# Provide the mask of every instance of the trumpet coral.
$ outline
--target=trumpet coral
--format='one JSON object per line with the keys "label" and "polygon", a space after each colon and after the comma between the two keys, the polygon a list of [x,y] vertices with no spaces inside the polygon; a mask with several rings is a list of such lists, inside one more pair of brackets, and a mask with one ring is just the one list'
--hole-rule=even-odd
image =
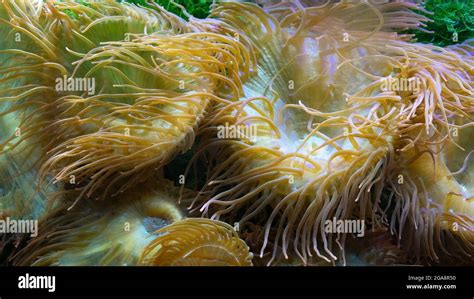
{"label": "trumpet coral", "polygon": [[229,225],[225,223],[201,218],[188,218],[159,229],[154,233],[159,236],[149,244],[144,250],[140,260],[140,265],[187,266],[251,266],[253,254],[249,252],[249,247],[239,237],[236,231]]}
{"label": "trumpet coral", "polygon": [[77,208],[70,211],[65,210],[66,205],[49,214],[48,218],[41,221],[39,226],[40,236],[29,241],[28,245],[12,257],[10,262],[14,265],[76,265],[137,265],[141,253],[150,241],[154,232],[160,228],[184,218],[184,212],[175,204],[177,193],[170,182],[159,182],[167,191],[155,191],[151,189],[131,190],[122,196],[112,205],[107,202],[98,202],[82,201]]}

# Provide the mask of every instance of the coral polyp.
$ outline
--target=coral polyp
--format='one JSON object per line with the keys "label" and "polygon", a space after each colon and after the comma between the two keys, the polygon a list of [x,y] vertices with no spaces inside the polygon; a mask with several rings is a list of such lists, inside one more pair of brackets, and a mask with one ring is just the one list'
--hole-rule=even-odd
{"label": "coral polyp", "polygon": [[463,34],[461,41],[432,44],[417,42],[416,37],[433,35],[431,14],[417,1],[288,1],[284,0],[220,1],[199,4],[210,9],[208,17],[200,10],[198,18],[186,10],[181,1],[163,1],[135,4],[109,1],[97,2],[1,1],[0,10],[0,110],[0,219],[34,218],[39,221],[39,236],[8,235],[0,238],[0,263],[19,265],[255,266],[266,265],[472,265],[474,261],[474,148],[472,143],[474,118],[474,40]]}

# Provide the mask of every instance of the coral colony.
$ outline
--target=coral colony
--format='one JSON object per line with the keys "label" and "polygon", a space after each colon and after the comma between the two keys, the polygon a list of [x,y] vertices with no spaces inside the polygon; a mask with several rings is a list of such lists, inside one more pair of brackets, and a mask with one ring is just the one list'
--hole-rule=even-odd
{"label": "coral colony", "polygon": [[[473,7],[438,7],[430,0],[423,5],[414,1],[309,1],[305,0],[213,1],[77,1],[0,1],[0,237],[1,264],[8,265],[197,265],[208,266],[337,265],[455,265],[474,264],[474,41],[471,30],[443,24]],[[24,277],[23,288],[38,284],[54,290],[54,282],[34,281]]]}

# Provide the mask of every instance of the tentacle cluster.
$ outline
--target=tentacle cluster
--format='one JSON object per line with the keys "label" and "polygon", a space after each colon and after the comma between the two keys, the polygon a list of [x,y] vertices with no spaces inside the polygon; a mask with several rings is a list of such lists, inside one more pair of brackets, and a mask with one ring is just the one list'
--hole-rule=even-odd
{"label": "tentacle cluster", "polygon": [[[244,93],[239,102],[222,107],[214,113],[201,131],[205,140],[194,159],[205,159],[210,166],[206,184],[189,204],[194,212],[232,223],[260,222],[264,227],[260,256],[264,256],[270,244],[271,263],[282,255],[287,258],[292,249],[306,264],[313,255],[332,263],[344,254],[345,234],[328,235],[324,230],[326,220],[363,219],[371,229],[391,224],[392,233],[404,231],[407,223],[423,216],[422,208],[407,209],[423,202],[415,192],[401,191],[411,198],[396,198],[392,215],[385,212],[390,203],[382,202],[384,188],[393,181],[394,167],[407,165],[398,153],[416,147],[419,152],[425,142],[436,143],[445,138],[438,130],[448,130],[451,116],[466,115],[472,108],[472,67],[469,60],[462,60],[470,46],[460,46],[457,51],[410,43],[409,36],[397,35],[392,29],[415,27],[428,20],[411,12],[413,5],[404,3],[377,5],[368,2],[356,5],[327,3],[318,7],[284,2],[261,10],[255,6],[232,3],[220,6],[213,11],[213,16],[234,28],[249,40],[257,59],[257,69],[244,84]],[[391,78],[420,80],[420,90],[389,90],[383,86]],[[219,130],[230,125],[242,131],[238,138],[219,136]],[[434,129],[436,134],[423,142],[418,138],[407,137]],[[468,260],[472,252],[472,242],[465,235],[462,241]],[[412,238],[431,248],[436,238]],[[356,14],[373,15],[354,21],[349,17]],[[257,127],[256,136],[246,136],[249,127]],[[420,230],[409,228],[407,234],[419,234]],[[418,247],[409,245],[410,241],[403,245],[409,251]],[[424,233],[435,236],[434,229],[425,229]],[[430,223],[443,223],[436,218],[429,217]],[[462,231],[473,231],[465,222]],[[452,248],[450,254],[457,254],[458,249]]]}
{"label": "tentacle cluster", "polygon": [[165,227],[156,231],[158,237],[145,248],[140,259],[140,265],[185,266],[251,266],[253,256],[245,242],[241,240],[235,230],[229,225],[225,223],[201,218],[188,218]]}
{"label": "tentacle cluster", "polygon": [[80,202],[78,208],[68,212],[66,205],[49,214],[48,218],[40,222],[39,227],[40,235],[29,242],[27,246],[14,255],[9,262],[15,265],[35,265],[42,266],[51,265],[76,266],[107,265],[111,266],[134,265],[138,264],[140,253],[153,238],[153,233],[160,228],[180,220],[185,216],[183,210],[177,206],[175,198],[178,193],[173,189],[172,183],[161,182],[166,191],[155,191],[156,188],[140,188],[140,190],[131,190],[126,194],[120,197],[113,206],[107,204],[88,201]]}
{"label": "tentacle cluster", "polygon": [[[2,22],[12,35],[18,27],[28,37],[26,50],[5,49],[4,52],[14,56],[15,70],[7,66],[9,76],[2,79],[6,84],[24,77],[23,85],[2,90],[2,101],[12,105],[3,114],[18,112],[20,120],[19,128],[23,129],[20,139],[13,134],[3,144],[4,151],[30,139],[31,146],[39,145],[43,148],[40,171],[40,184],[57,182],[71,183],[87,197],[107,197],[111,188],[120,192],[146,179],[178,153],[187,150],[194,143],[194,131],[212,101],[224,101],[220,96],[239,93],[241,73],[245,73],[246,63],[241,61],[243,45],[223,36],[196,32],[176,17],[163,11],[154,11],[127,5],[112,4],[87,6],[70,3],[37,5],[32,7],[13,4],[3,6],[8,15]],[[78,77],[83,87],[90,81],[98,91],[91,94],[89,90],[63,90]],[[105,28],[116,27],[112,35],[105,37]],[[80,14],[79,20],[72,19],[66,12]],[[26,12],[32,9],[38,12],[30,18]],[[105,191],[97,193],[97,189],[105,186]],[[151,35],[142,35],[150,30]]]}
{"label": "tentacle cluster", "polygon": [[[81,4],[72,2],[12,1],[0,4],[0,35],[6,37],[0,47],[0,178],[7,195],[0,193],[1,218],[13,213],[38,217],[44,213],[45,197],[62,199],[41,220],[42,236],[32,240],[9,261],[17,265],[124,264],[159,265],[252,265],[253,252],[259,252],[256,264],[301,264],[305,265],[473,263],[474,247],[474,156],[472,144],[474,108],[474,41],[444,48],[414,43],[411,35],[396,33],[405,29],[422,29],[431,20],[414,12],[423,8],[409,2],[347,1],[276,1],[257,4],[230,2],[213,5],[210,18],[185,21],[156,5],[150,8],[111,2]],[[190,191],[183,184],[180,197],[155,187],[175,189],[163,181],[162,167],[195,144],[195,153],[185,172],[186,179],[199,166],[205,183]],[[328,221],[362,221],[367,235],[361,240],[345,232],[326,231]],[[180,199],[186,203],[193,218],[184,219],[177,205]],[[19,186],[34,182],[25,194],[20,194]],[[112,199],[100,203],[89,200],[95,198]],[[372,247],[371,255],[363,250]]]}

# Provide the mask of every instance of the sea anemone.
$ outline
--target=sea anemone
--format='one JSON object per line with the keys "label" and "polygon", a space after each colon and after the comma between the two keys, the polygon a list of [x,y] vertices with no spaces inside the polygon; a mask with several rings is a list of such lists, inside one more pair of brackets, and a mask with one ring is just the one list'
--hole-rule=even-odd
{"label": "sea anemone", "polygon": [[[411,2],[276,0],[253,1],[261,5],[231,2],[212,5],[209,19],[196,19],[183,9],[185,20],[150,2],[143,7],[113,2],[86,3],[33,1],[0,3],[0,34],[6,37],[0,48],[0,216],[39,218],[41,235],[31,239],[1,238],[0,249],[14,252],[0,254],[0,261],[16,265],[308,265],[472,264],[474,255],[474,149],[472,145],[474,109],[474,39],[446,47],[417,43],[412,32],[424,31],[428,18],[420,5]],[[185,152],[192,158],[180,177],[181,191],[166,179],[172,159]],[[363,223],[359,232],[331,229],[335,223]],[[189,208],[189,218],[184,219],[181,202]]]}
{"label": "sea anemone", "polygon": [[[84,184],[83,193],[90,197],[99,187],[106,187],[99,196],[106,196],[116,183],[122,182],[120,192],[153,174],[153,169],[158,169],[169,161],[175,154],[189,149],[194,142],[194,130],[211,101],[218,98],[210,92],[217,88],[222,77],[218,72],[227,73],[226,67],[213,56],[220,51],[213,38],[198,34],[175,36],[149,36],[130,42],[111,43],[87,54],[78,64],[79,69],[84,65],[94,65],[85,76],[95,76],[104,87],[100,94],[85,98],[68,96],[60,98],[57,107],[61,110],[58,123],[75,130],[85,129],[74,137],[68,138],[49,151],[49,156],[42,165],[41,174],[55,173],[54,181],[68,180],[72,174],[79,185]],[[108,78],[113,78],[112,82],[105,83]]]}
{"label": "sea anemone", "polygon": [[32,265],[36,266],[53,265],[72,265],[76,266],[95,265],[137,265],[142,251],[153,239],[154,231],[184,218],[184,214],[181,208],[175,204],[178,193],[170,182],[157,182],[165,191],[157,191],[143,187],[138,190],[130,190],[126,194],[122,194],[112,205],[110,201],[99,202],[88,200],[82,200],[72,211],[67,211],[67,205],[49,213],[49,217],[41,221],[39,225],[39,235],[29,241],[27,246],[10,258],[10,262],[14,265]]}
{"label": "sea anemone", "polygon": [[373,231],[368,231],[363,238],[353,237],[348,238],[346,250],[347,260],[347,265],[352,266],[361,266],[400,265],[409,265],[409,254],[402,248],[398,244],[394,237],[387,228],[380,228]]}
{"label": "sea anemone", "polygon": [[[0,154],[0,219],[4,219],[7,217],[14,219],[38,219],[46,215],[47,211],[55,206],[52,201],[48,207],[48,194],[52,194],[60,190],[63,186],[60,184],[50,186],[44,190],[38,190],[35,183],[38,175],[37,171],[34,167],[34,157],[44,154],[41,149],[34,146],[29,141],[20,143],[16,146]],[[16,113],[10,113],[0,118],[0,136],[8,136],[12,129],[18,133],[17,139],[20,139],[19,121]]]}
{"label": "sea anemone", "polygon": [[[201,131],[204,141],[194,160],[204,157],[210,166],[206,184],[198,196],[191,201],[190,208],[214,219],[222,219],[229,223],[238,222],[241,227],[248,221],[263,222],[264,228],[260,256],[264,255],[270,241],[272,255],[269,264],[282,255],[288,259],[288,251],[293,250],[305,264],[313,254],[333,264],[340,256],[344,257],[345,234],[328,235],[323,228],[328,219],[358,219],[366,221],[368,227],[376,228],[385,222],[381,214],[380,202],[388,164],[393,160],[395,140],[399,137],[400,112],[406,104],[399,95],[382,89],[383,78],[396,73],[401,64],[375,45],[407,42],[409,37],[390,32],[394,29],[415,26],[426,19],[410,11],[411,4],[394,3],[375,6],[367,1],[361,4],[329,3],[316,7],[285,3],[277,7],[270,6],[267,12],[255,5],[248,4],[226,3],[213,9],[211,15],[221,22],[239,32],[241,37],[249,39],[252,51],[257,57],[257,68],[244,84],[244,93],[239,101],[220,108],[214,113]],[[226,136],[228,125],[238,132],[232,136]],[[253,136],[249,136],[251,126],[257,128]],[[350,18],[358,14],[356,22]]]}
{"label": "sea anemone", "polygon": [[453,259],[462,262],[472,262],[474,251],[473,234],[474,224],[472,166],[472,143],[474,107],[473,97],[474,93],[474,62],[469,52],[473,51],[472,42],[468,41],[462,44],[444,49],[432,46],[415,44],[405,46],[399,58],[404,64],[404,71],[407,76],[418,77],[422,83],[420,92],[400,94],[404,99],[408,97],[414,99],[400,113],[409,121],[401,123],[400,130],[401,136],[396,145],[398,153],[387,183],[391,186],[393,201],[393,213],[390,217],[391,230],[398,235],[399,241],[417,263],[436,263]]}
{"label": "sea anemone", "polygon": [[[1,107],[0,114],[4,120],[10,119],[9,124],[3,123],[2,142],[0,148],[2,154],[12,151],[23,143],[23,151],[33,152],[26,163],[31,168],[25,168],[21,171],[37,169],[45,156],[60,140],[61,136],[69,139],[68,129],[61,125],[61,121],[56,119],[58,112],[55,105],[60,95],[55,89],[56,79],[70,74],[73,70],[72,62],[76,59],[69,49],[86,52],[99,45],[101,41],[123,40],[127,34],[143,33],[147,26],[152,30],[171,30],[169,23],[176,23],[173,19],[167,19],[159,14],[136,7],[111,3],[80,5],[72,2],[64,3],[44,3],[40,1],[22,1],[20,2],[2,2],[0,6],[0,32],[4,38],[0,48],[0,59],[3,63],[0,69]],[[65,12],[80,12],[80,18],[76,13],[76,19],[72,19]],[[177,26],[179,32],[181,27]]]}
{"label": "sea anemone", "polygon": [[[472,141],[469,136],[474,136],[472,126],[466,126],[458,122],[453,122],[454,136],[441,143],[436,143],[425,141],[413,149],[402,153],[397,157],[398,167],[393,170],[392,185],[394,205],[394,211],[390,221],[393,232],[397,232],[400,244],[410,252],[410,256],[418,263],[434,263],[451,261],[472,263],[474,252],[474,225],[473,186],[474,170]],[[472,113],[468,122],[472,124]]]}
{"label": "sea anemone", "polygon": [[253,256],[245,242],[240,239],[236,231],[229,225],[223,222],[200,218],[188,218],[164,227],[154,232],[158,237],[149,244],[144,250],[140,260],[140,265],[169,266],[251,266]]}
{"label": "sea anemone", "polygon": [[[241,60],[242,44],[227,37],[205,32],[195,32],[180,19],[160,9],[152,10],[129,5],[107,4],[80,5],[71,3],[39,4],[31,7],[5,4],[3,10],[9,15],[3,17],[2,24],[27,34],[30,50],[7,49],[2,52],[15,56],[26,57],[17,67],[19,73],[2,80],[7,81],[17,77],[24,78],[24,85],[2,91],[8,95],[1,101],[10,101],[14,105],[2,114],[21,111],[21,126],[24,132],[19,143],[32,137],[45,151],[40,160],[40,184],[49,183],[48,176],[53,176],[52,183],[62,182],[82,191],[78,197],[108,197],[110,191],[121,192],[153,175],[177,153],[188,150],[194,141],[194,131],[212,101],[224,101],[218,95],[230,93],[238,94],[241,71],[246,65]],[[76,79],[82,84],[90,82],[100,91],[70,89]],[[16,146],[7,139],[2,146],[6,149]],[[27,15],[26,10],[36,11],[32,19]],[[113,34],[108,38],[109,28],[113,28]],[[31,69],[35,72],[21,73]],[[64,38],[68,40],[56,42]]]}

